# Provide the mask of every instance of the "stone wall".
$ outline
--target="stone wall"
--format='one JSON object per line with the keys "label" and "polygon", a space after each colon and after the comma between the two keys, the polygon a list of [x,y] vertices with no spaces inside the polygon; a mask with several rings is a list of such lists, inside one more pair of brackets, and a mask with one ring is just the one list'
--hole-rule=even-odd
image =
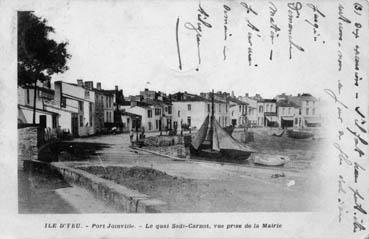
{"label": "stone wall", "polygon": [[23,167],[23,161],[26,160],[38,160],[38,127],[28,127],[24,128],[18,129],[18,166]]}
{"label": "stone wall", "polygon": [[185,141],[184,136],[155,136],[151,137],[148,137],[144,139],[144,148],[155,152],[163,155],[176,157],[181,158],[185,158],[190,155],[189,154],[189,148],[185,146]]}
{"label": "stone wall", "polygon": [[154,136],[148,137],[144,139],[144,146],[170,146],[180,144],[184,144],[184,141],[183,136],[168,136],[164,135],[162,136]]}
{"label": "stone wall", "polygon": [[159,147],[153,146],[147,146],[143,148],[157,153],[163,155],[181,158],[187,158],[185,157],[189,156],[189,150],[186,149],[184,145],[185,144],[176,144],[178,145],[164,146]]}

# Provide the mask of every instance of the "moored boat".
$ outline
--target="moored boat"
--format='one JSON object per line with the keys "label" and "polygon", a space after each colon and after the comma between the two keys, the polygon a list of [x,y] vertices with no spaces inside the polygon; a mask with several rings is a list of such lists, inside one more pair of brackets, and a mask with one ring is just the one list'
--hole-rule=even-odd
{"label": "moored boat", "polygon": [[255,164],[257,164],[267,166],[281,166],[290,161],[289,157],[287,156],[280,155],[264,154],[257,153],[253,155],[254,163]]}
{"label": "moored boat", "polygon": [[288,130],[287,133],[288,137],[298,139],[304,139],[313,137],[315,135],[311,132],[302,130]]}
{"label": "moored boat", "polygon": [[227,156],[227,159],[232,160],[240,160],[240,159],[244,160],[248,158],[255,150],[249,146],[240,142],[235,139],[224,129],[220,126],[219,122],[215,119],[214,115],[214,111],[213,94],[212,96],[212,107],[211,114],[206,117],[204,121],[191,143],[191,154],[207,157],[215,158],[220,155]]}

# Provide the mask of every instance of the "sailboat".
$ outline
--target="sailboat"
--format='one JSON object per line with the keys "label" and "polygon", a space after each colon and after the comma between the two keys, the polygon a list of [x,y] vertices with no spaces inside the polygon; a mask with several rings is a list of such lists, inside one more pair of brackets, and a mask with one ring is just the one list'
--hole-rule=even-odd
{"label": "sailboat", "polygon": [[214,99],[212,94],[212,111],[211,116],[207,116],[204,121],[191,143],[191,153],[197,155],[208,157],[214,157],[225,156],[229,159],[247,159],[255,150],[248,146],[239,142],[230,135],[227,131],[223,129],[217,121],[214,116]]}

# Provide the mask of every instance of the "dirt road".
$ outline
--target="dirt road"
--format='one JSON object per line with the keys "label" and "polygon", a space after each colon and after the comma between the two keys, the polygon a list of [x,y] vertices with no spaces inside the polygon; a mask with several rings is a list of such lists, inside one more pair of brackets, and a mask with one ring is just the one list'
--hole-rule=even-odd
{"label": "dirt road", "polygon": [[[316,209],[316,202],[319,197],[319,178],[314,168],[309,166],[314,163],[311,158],[309,162],[301,162],[304,167],[296,168],[273,168],[251,167],[244,165],[191,160],[185,161],[175,161],[168,158],[130,149],[129,144],[129,135],[121,134],[77,139],[70,142],[74,144],[83,143],[95,143],[107,145],[96,151],[97,155],[92,155],[80,161],[65,162],[68,166],[77,167],[99,166],[104,167],[123,167],[127,168],[136,167],[149,168],[164,172],[172,177],[181,178],[181,182],[169,179],[163,183],[161,178],[146,180],[142,180],[141,184],[130,184],[123,180],[118,182],[134,189],[167,202],[169,206],[167,211],[174,212],[240,212],[263,211],[308,211]],[[305,160],[314,155],[314,159],[319,158],[314,147],[308,147],[303,143],[298,142],[289,150],[297,155],[298,160]],[[287,152],[288,148],[282,148],[283,152]],[[284,175],[284,177],[275,177],[275,175]],[[292,147],[287,142],[286,147]],[[273,151],[278,151],[275,145]]]}

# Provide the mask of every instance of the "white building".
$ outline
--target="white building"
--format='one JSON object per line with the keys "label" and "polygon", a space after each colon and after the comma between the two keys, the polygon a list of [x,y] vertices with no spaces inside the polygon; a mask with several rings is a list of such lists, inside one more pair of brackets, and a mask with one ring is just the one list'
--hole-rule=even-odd
{"label": "white building", "polygon": [[257,112],[258,116],[256,117],[258,118],[257,123],[258,126],[278,126],[277,108],[275,99],[263,99],[257,101]]}
{"label": "white building", "polygon": [[120,106],[120,109],[126,112],[141,116],[141,128],[145,128],[143,129],[148,132],[159,131],[161,130],[164,131],[170,126],[166,124],[168,123],[167,118],[164,114],[163,110],[164,106],[164,103],[160,103],[158,102],[154,104],[149,104],[144,102],[136,101],[131,101],[129,105],[126,105]]}
{"label": "white building", "polygon": [[[47,128],[56,129],[58,125],[59,115],[58,113],[51,111],[47,109],[47,105],[51,104],[54,98],[55,92],[51,89],[39,83],[36,90],[36,104],[35,119],[35,123]],[[22,87],[18,86],[17,90],[18,102],[18,124],[33,124],[34,97],[34,88]]]}
{"label": "white building", "polygon": [[299,94],[296,96],[292,96],[288,97],[288,100],[293,102],[294,103],[299,107],[298,112],[298,117],[295,118],[295,127],[299,127],[303,128],[310,127],[314,127],[321,126],[323,122],[323,118],[320,111],[320,104],[319,100],[309,94],[305,93],[303,94]]}
{"label": "white building", "polygon": [[59,124],[62,129],[67,130],[74,136],[84,136],[93,135],[95,132],[94,124],[95,118],[95,108],[94,104],[95,96],[94,92],[84,87],[82,81],[78,79],[78,84],[74,84],[61,81],[56,81],[54,85],[55,91],[55,104],[50,106],[50,110],[60,113]]}
{"label": "white building", "polygon": [[247,113],[247,108],[248,104],[235,98],[229,97],[228,101],[229,103],[229,108],[231,123],[234,127],[239,127],[244,126],[246,125]]}
{"label": "white building", "polygon": [[[179,92],[171,96],[172,103],[173,107],[173,114],[172,118],[174,127],[177,126],[180,131],[182,124],[193,128],[199,129],[204,121],[207,115],[211,115],[211,100],[203,97],[185,92],[183,93]],[[228,103],[217,100],[214,100],[214,116],[221,126],[224,127],[230,125],[229,108]]]}
{"label": "white building", "polygon": [[258,118],[258,105],[256,100],[249,97],[248,94],[245,94],[245,96],[242,96],[238,97],[238,99],[246,103],[247,103],[247,119],[250,124],[251,127],[257,126]]}
{"label": "white building", "polygon": [[277,108],[278,122],[280,127],[283,128],[293,127],[298,126],[299,121],[301,125],[301,120],[299,114],[300,110],[300,107],[295,104],[295,103],[283,100],[284,101],[281,101],[277,102]]}

